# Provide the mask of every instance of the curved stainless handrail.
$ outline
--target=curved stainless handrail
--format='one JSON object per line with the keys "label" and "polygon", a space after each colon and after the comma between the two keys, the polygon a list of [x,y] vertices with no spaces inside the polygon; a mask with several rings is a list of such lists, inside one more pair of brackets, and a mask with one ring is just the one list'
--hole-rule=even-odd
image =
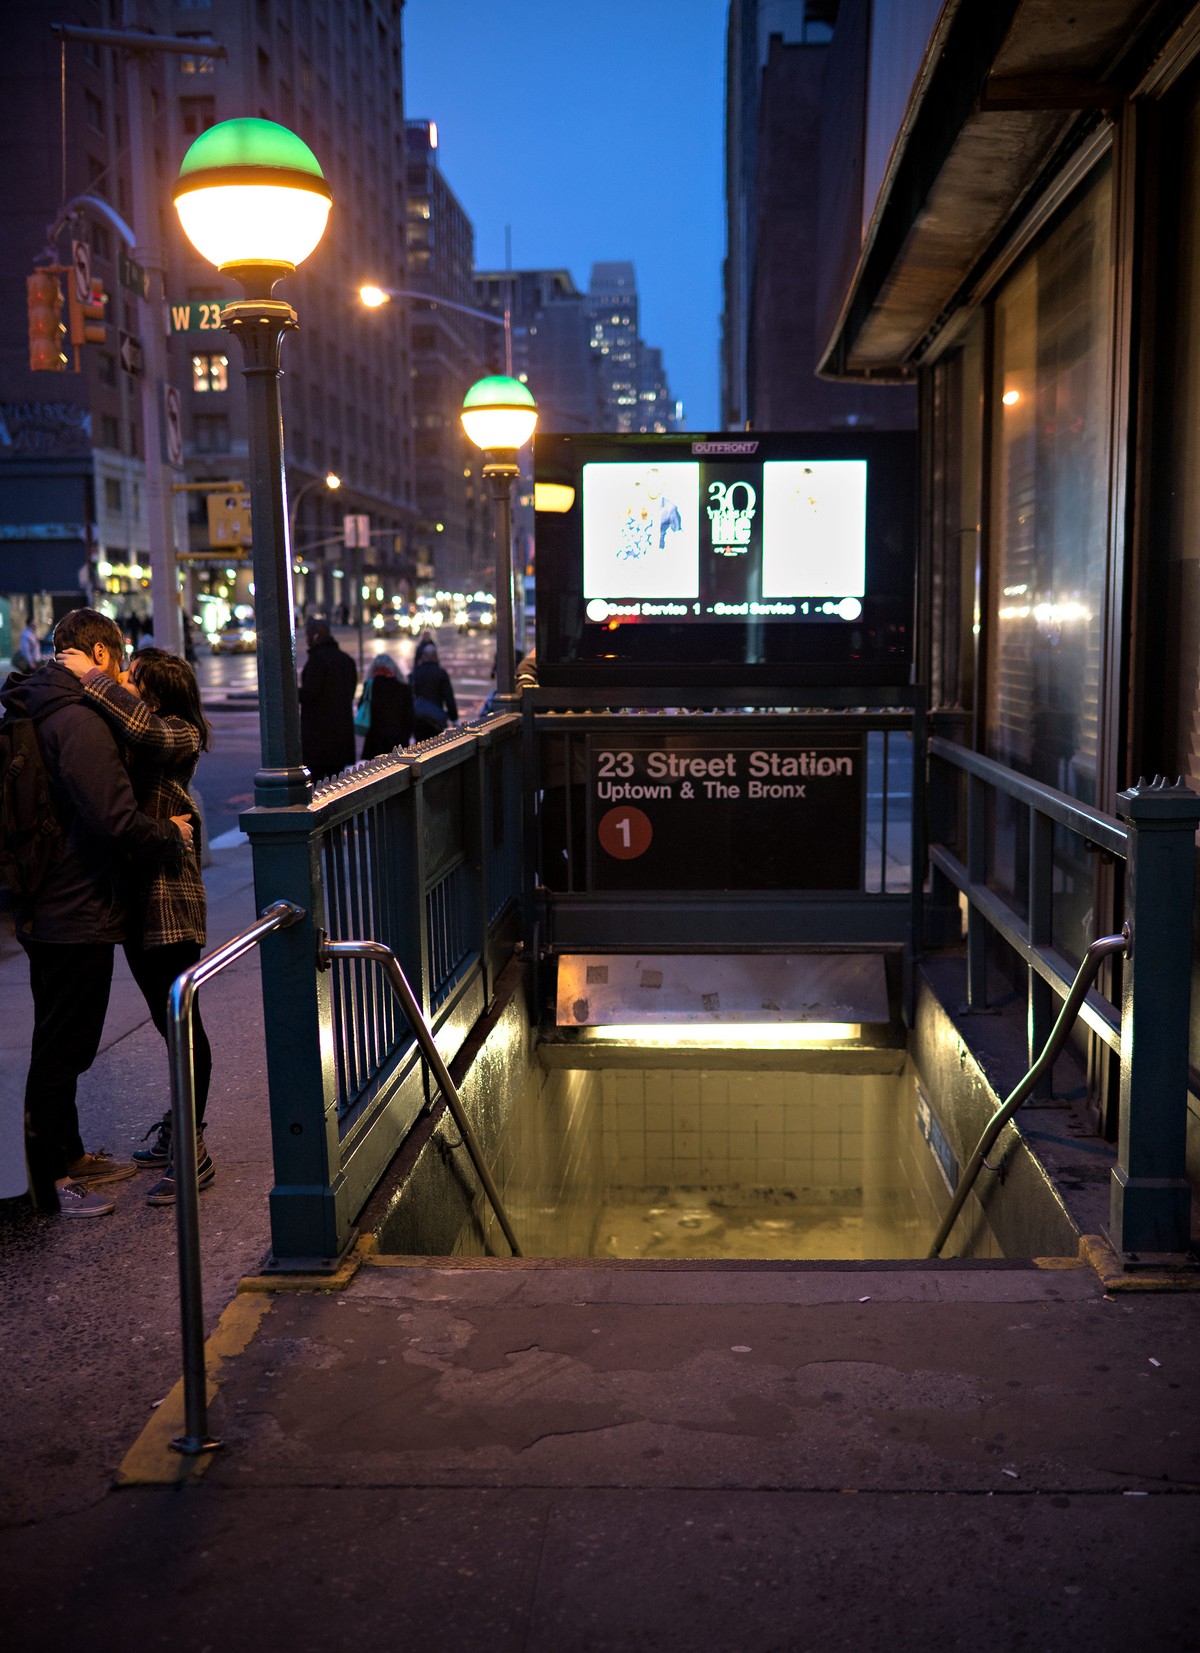
{"label": "curved stainless handrail", "polygon": [[1041,1054],[989,1121],[970,1160],[960,1176],[947,1213],[927,1254],[929,1260],[939,1256],[990,1149],[1000,1132],[1059,1054],[1104,959],[1118,951],[1128,958],[1133,950],[1130,926],[1126,922],[1121,934],[1098,938],[1090,944]]}
{"label": "curved stainless handrail", "polygon": [[208,1434],[197,1176],[195,1084],[193,1050],[193,1006],[198,986],[244,955],[270,933],[290,926],[305,916],[304,909],[282,899],[264,908],[259,920],[181,974],[171,986],[167,1011],[171,1090],[172,1141],[175,1187],[185,1413],[185,1434],[172,1438],[170,1446],[184,1455],[194,1455],[220,1448],[221,1440]]}
{"label": "curved stainless handrail", "polygon": [[501,1198],[453,1081],[435,1043],[432,1031],[393,951],[383,943],[366,940],[324,941],[318,951],[318,961],[323,967],[336,958],[358,958],[380,963],[400,1001],[409,1023],[436,1080],[514,1257],[522,1254]]}

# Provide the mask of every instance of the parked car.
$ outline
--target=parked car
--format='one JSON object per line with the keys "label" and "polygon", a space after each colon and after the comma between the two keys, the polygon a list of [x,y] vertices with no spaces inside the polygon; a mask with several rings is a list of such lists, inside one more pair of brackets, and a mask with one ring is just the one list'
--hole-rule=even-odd
{"label": "parked car", "polygon": [[493,629],[495,624],[495,609],[494,604],[479,600],[471,600],[463,608],[456,623],[460,632],[467,632]]}
{"label": "parked car", "polygon": [[254,652],[256,648],[256,630],[252,621],[229,620],[216,632],[211,635],[210,644],[213,655],[248,653]]}

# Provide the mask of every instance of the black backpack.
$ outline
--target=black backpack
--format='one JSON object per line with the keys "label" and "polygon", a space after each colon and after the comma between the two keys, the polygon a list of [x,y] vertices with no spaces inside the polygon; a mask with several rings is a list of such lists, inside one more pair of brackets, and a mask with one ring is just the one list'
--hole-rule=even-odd
{"label": "black backpack", "polygon": [[53,804],[50,782],[35,730],[35,718],[9,714],[0,723],[0,874],[17,901],[33,898],[50,868],[61,856],[64,846],[64,834]]}

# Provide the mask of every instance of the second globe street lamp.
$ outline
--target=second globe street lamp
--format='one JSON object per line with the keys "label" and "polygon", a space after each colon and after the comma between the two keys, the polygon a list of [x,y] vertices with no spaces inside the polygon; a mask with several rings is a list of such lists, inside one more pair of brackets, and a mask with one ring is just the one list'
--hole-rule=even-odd
{"label": "second globe street lamp", "polygon": [[513,616],[512,486],[519,473],[517,451],[531,439],[537,422],[537,403],[525,383],[507,375],[490,375],[472,385],[464,398],[461,419],[468,438],[486,454],[483,475],[488,482],[495,502],[496,570],[496,688],[499,695],[512,695],[515,671]]}
{"label": "second globe street lamp", "polygon": [[224,121],[198,136],[184,158],[172,196],[186,235],[203,257],[241,284],[245,298],[222,307],[222,324],[242,341],[247,391],[262,766],[255,777],[255,802],[263,807],[308,803],[312,781],[301,757],[291,565],[280,396],[280,350],[283,336],[299,324],[292,306],[272,297],[275,284],[314,251],[324,231],[333,195],[312,152],[298,136],[270,120],[245,118]]}

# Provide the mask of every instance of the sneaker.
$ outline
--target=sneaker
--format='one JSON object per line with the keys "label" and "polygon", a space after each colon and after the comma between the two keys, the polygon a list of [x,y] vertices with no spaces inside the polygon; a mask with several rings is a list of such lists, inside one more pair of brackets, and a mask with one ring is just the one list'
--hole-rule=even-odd
{"label": "sneaker", "polygon": [[138,1165],[118,1162],[105,1149],[86,1153],[67,1167],[68,1174],[74,1180],[91,1187],[127,1180],[137,1173]]}
{"label": "sneaker", "polygon": [[170,1158],[171,1132],[172,1123],[171,1116],[169,1112],[152,1125],[145,1134],[143,1142],[154,1135],[155,1141],[148,1147],[135,1149],[131,1158],[139,1168],[154,1168],[167,1165]]}
{"label": "sneaker", "polygon": [[82,1182],[72,1181],[57,1188],[59,1215],[66,1218],[91,1218],[111,1214],[115,1209],[116,1201],[107,1195],[90,1191]]}
{"label": "sneaker", "polygon": [[[176,1188],[173,1164],[168,1164],[165,1175],[149,1190],[146,1202],[148,1206],[173,1206],[176,1202]],[[204,1145],[203,1136],[197,1138],[197,1152],[198,1170],[197,1181],[199,1190],[207,1187],[215,1178],[215,1166]]]}

